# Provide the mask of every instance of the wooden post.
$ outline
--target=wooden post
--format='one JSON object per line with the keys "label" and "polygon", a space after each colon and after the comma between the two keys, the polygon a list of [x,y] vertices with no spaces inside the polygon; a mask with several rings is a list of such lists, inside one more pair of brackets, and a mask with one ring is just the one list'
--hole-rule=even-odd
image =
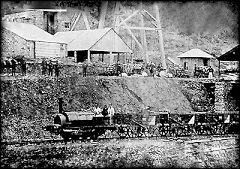
{"label": "wooden post", "polygon": [[220,60],[217,62],[219,62],[218,69],[219,75],[219,79],[220,77]]}
{"label": "wooden post", "polygon": [[[146,43],[147,45],[146,38],[146,34],[144,29],[140,30],[141,36],[141,40],[143,48],[143,54],[145,59],[148,64],[149,60],[146,50],[147,52],[147,48]],[[144,22],[143,15],[144,14],[140,13],[141,25],[142,29],[144,27]],[[140,8],[142,12],[143,9],[142,0],[140,3]]]}
{"label": "wooden post", "polygon": [[110,65],[113,64],[113,55],[111,51],[110,54]]}
{"label": "wooden post", "polygon": [[104,28],[105,18],[107,11],[108,1],[102,1],[101,6],[100,20],[99,21],[98,29],[100,29]]}
{"label": "wooden post", "polygon": [[77,62],[77,51],[74,51],[74,56],[76,64]]}
{"label": "wooden post", "polygon": [[163,69],[165,69],[166,71],[167,67],[165,57],[165,55],[163,43],[162,30],[160,20],[160,18],[158,5],[155,1],[154,5],[156,16],[157,23],[158,27],[159,43],[160,43],[161,57]]}
{"label": "wooden post", "polygon": [[121,54],[117,53],[117,64],[120,60],[120,55]]}
{"label": "wooden post", "polygon": [[87,18],[87,14],[89,10],[88,7],[85,7],[83,12],[82,13],[83,18],[85,25],[86,29],[89,30],[90,30],[90,25]]}
{"label": "wooden post", "polygon": [[118,28],[119,22],[119,11],[120,3],[118,0],[115,4],[114,19],[114,31],[115,29],[116,33],[119,33],[119,26]]}
{"label": "wooden post", "polygon": [[[129,33],[132,37],[136,43],[137,43],[141,50],[143,50],[143,46],[142,45],[137,39],[129,28],[126,28]],[[126,26],[127,27],[126,23],[122,23]]]}
{"label": "wooden post", "polygon": [[91,62],[90,57],[90,50],[88,50],[87,53],[87,60],[89,64]]}
{"label": "wooden post", "polygon": [[71,28],[70,31],[73,31],[75,27],[77,22],[79,21],[80,17],[82,14],[81,10],[78,15]]}
{"label": "wooden post", "polygon": [[37,42],[33,41],[33,51],[34,59],[36,59],[36,43]]}
{"label": "wooden post", "polygon": [[121,22],[118,26],[120,26],[124,24],[134,16],[137,15],[140,10],[138,10],[136,11],[129,16]]}
{"label": "wooden post", "polygon": [[[119,26],[118,28],[119,22],[119,11],[120,3],[118,0],[115,5],[114,18],[114,29],[117,34],[119,34]],[[119,37],[114,34],[114,49],[117,50],[118,46],[118,39],[117,41],[118,38]]]}

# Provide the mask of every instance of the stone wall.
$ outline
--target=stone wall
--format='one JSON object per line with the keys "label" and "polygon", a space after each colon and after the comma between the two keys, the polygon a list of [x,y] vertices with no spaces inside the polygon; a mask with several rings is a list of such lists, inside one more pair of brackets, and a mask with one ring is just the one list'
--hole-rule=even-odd
{"label": "stone wall", "polygon": [[215,85],[215,112],[218,113],[222,113],[230,111],[239,111],[239,95],[237,94],[239,90],[239,83],[221,82],[216,82]]}
{"label": "stone wall", "polygon": [[224,97],[224,93],[225,83],[223,82],[216,82],[215,85],[215,112],[217,113],[221,113],[225,111],[225,106]]}
{"label": "stone wall", "polygon": [[15,34],[8,30],[4,28],[3,27],[1,31],[2,37],[1,41],[2,53],[2,57],[12,57],[18,55],[22,55],[27,57],[31,57],[33,49],[31,49],[33,45],[33,42],[28,41]]}
{"label": "stone wall", "polygon": [[[36,10],[32,11],[28,11],[17,13],[6,15],[4,16],[3,20],[6,21],[14,22],[27,23],[32,24],[46,31],[47,28],[44,16],[44,12],[43,11],[39,11]],[[55,15],[54,32],[67,31],[71,30],[70,29],[65,27],[65,22],[69,22],[71,25],[72,26],[78,15],[80,10],[78,9],[69,8],[68,10],[67,8],[67,12],[59,12]],[[87,17],[91,28],[97,28],[97,24],[99,22],[88,13],[90,12],[86,12]],[[83,18],[82,14],[75,26],[74,30],[79,30],[86,29]]]}

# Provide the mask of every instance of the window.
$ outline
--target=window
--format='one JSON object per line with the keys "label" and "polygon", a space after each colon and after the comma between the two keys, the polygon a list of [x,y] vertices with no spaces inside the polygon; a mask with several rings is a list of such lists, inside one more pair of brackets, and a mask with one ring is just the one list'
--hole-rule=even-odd
{"label": "window", "polygon": [[70,23],[69,22],[65,22],[64,25],[65,28],[70,28]]}

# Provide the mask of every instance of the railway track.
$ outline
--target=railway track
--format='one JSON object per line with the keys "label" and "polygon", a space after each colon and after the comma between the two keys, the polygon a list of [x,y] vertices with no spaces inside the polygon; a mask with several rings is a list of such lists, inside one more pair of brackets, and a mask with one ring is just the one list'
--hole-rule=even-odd
{"label": "railway track", "polygon": [[[219,140],[227,140],[235,138],[235,139],[239,139],[238,135],[236,134],[232,134],[230,135],[200,135],[192,137],[185,136],[177,137],[161,137],[157,136],[139,137],[123,137],[125,138],[119,137],[106,137],[98,138],[95,142],[97,141],[106,140],[106,141],[115,139],[118,140],[140,140],[147,139],[156,140],[160,139],[165,142],[177,141],[184,142],[191,144],[191,143],[204,142],[209,142]],[[24,140],[18,141],[20,140],[8,141],[2,141],[1,144],[4,145],[23,145],[34,144],[53,143],[67,143],[62,139],[39,139],[37,140]],[[87,139],[88,140],[79,139],[77,140],[69,140],[72,142],[89,142],[93,140]]]}

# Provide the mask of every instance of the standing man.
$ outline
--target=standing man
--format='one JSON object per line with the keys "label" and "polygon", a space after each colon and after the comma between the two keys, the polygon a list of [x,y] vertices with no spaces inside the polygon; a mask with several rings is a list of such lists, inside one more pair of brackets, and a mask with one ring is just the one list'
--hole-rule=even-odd
{"label": "standing man", "polygon": [[87,66],[88,68],[87,58],[83,63],[82,67],[83,65],[83,77],[86,77],[87,73]]}
{"label": "standing man", "polygon": [[58,61],[57,61],[54,68],[55,70],[55,76],[58,77],[60,72],[59,65],[58,66]]}
{"label": "standing man", "polygon": [[208,72],[208,78],[213,78],[213,73],[214,71],[212,67],[210,65],[208,70],[209,74]]}
{"label": "standing man", "polygon": [[102,111],[102,114],[104,117],[108,115],[108,110],[107,105],[105,105]]}
{"label": "standing man", "polygon": [[102,109],[96,104],[93,111],[94,111],[95,115],[99,115],[102,111]]}
{"label": "standing man", "polygon": [[108,114],[110,117],[110,124],[113,124],[113,118],[112,118],[115,113],[115,111],[113,107],[112,108],[112,104],[110,104],[108,110]]}
{"label": "standing man", "polygon": [[11,64],[8,58],[6,61],[5,59],[6,70],[7,68],[7,73],[8,75],[10,71],[9,71],[11,67]]}
{"label": "standing man", "polygon": [[45,57],[44,59],[43,57],[41,65],[42,67],[42,75],[45,75],[46,74],[47,64]]}
{"label": "standing man", "polygon": [[26,73],[27,67],[26,62],[24,58],[23,57],[21,63],[22,71],[22,75],[26,75]]}
{"label": "standing man", "polygon": [[12,69],[12,76],[15,75],[16,71],[16,62],[13,58],[11,61]]}
{"label": "standing man", "polygon": [[5,65],[4,59],[3,61],[1,58],[1,69],[0,67],[1,71],[0,73],[3,73]]}
{"label": "standing man", "polygon": [[53,74],[53,65],[51,60],[50,59],[48,66],[49,71],[49,75],[52,76]]}

